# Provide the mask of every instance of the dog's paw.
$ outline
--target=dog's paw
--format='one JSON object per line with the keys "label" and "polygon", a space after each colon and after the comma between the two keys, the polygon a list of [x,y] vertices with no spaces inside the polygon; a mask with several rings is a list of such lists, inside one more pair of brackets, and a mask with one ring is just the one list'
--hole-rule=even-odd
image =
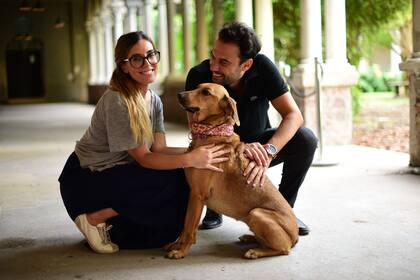
{"label": "dog's paw", "polygon": [[243,243],[256,243],[257,241],[254,235],[246,234],[243,235],[239,237],[239,241]]}
{"label": "dog's paw", "polygon": [[258,252],[257,251],[253,249],[249,249],[245,254],[244,257],[248,259],[256,259],[260,257]]}
{"label": "dog's paw", "polygon": [[172,248],[176,242],[173,242],[169,243],[163,246],[164,250],[169,251],[174,250]]}
{"label": "dog's paw", "polygon": [[180,250],[181,248],[181,243],[179,242],[172,242],[174,243],[170,243],[164,246],[164,249],[169,252],[169,251]]}
{"label": "dog's paw", "polygon": [[173,251],[169,251],[166,255],[167,258],[172,259],[180,259],[185,257],[185,253],[183,251],[177,250],[171,250]]}

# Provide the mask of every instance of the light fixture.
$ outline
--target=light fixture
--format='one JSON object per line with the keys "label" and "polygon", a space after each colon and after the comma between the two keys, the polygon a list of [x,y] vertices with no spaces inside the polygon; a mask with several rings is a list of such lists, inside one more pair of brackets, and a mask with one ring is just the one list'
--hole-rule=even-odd
{"label": "light fixture", "polygon": [[43,12],[45,11],[45,7],[42,4],[40,0],[38,0],[34,3],[36,4],[34,5],[32,10],[35,12]]}
{"label": "light fixture", "polygon": [[27,12],[32,10],[32,7],[30,3],[28,3],[30,2],[26,0],[22,0],[20,5],[19,8],[20,11]]}
{"label": "light fixture", "polygon": [[59,29],[64,28],[65,24],[63,20],[62,20],[60,16],[59,15],[55,21],[54,26],[54,28]]}

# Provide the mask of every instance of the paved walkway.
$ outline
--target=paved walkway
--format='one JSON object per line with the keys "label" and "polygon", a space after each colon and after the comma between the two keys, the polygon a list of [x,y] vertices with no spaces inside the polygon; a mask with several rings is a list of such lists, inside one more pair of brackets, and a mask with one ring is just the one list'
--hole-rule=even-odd
{"label": "paved walkway", "polygon": [[[311,234],[301,239],[290,255],[256,260],[247,260],[242,257],[247,248],[237,243],[237,238],[248,230],[244,224],[227,218],[221,228],[200,233],[196,244],[187,258],[178,261],[165,259],[163,249],[145,250],[125,250],[112,255],[101,255],[93,253],[83,245],[82,237],[68,217],[60,199],[57,178],[68,155],[88,125],[93,106],[74,104],[41,104],[32,105],[0,106],[0,279],[179,279],[260,279],[420,279],[420,177],[407,172],[408,154],[399,153],[356,146],[344,146],[326,149],[324,159],[339,161],[338,165],[330,167],[312,167],[301,189],[295,209],[296,214],[312,228]],[[167,123],[168,144],[185,146],[188,142],[186,128]],[[270,171],[270,177],[275,181],[279,180],[281,170],[275,168]]]}

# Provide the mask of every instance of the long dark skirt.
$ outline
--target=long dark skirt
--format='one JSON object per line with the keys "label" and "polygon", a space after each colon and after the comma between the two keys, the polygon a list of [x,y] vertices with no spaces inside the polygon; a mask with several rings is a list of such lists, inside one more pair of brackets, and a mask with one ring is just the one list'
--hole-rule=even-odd
{"label": "long dark skirt", "polygon": [[61,195],[68,213],[73,221],[80,214],[93,212],[107,208],[113,208],[119,215],[106,221],[114,227],[110,231],[111,240],[122,248],[149,248],[160,247],[177,239],[183,227],[188,201],[189,189],[182,169],[170,170],[155,170],[143,168],[136,163],[116,166],[99,172],[93,172],[88,169],[81,168],[77,155],[73,152],[68,159],[59,178]]}

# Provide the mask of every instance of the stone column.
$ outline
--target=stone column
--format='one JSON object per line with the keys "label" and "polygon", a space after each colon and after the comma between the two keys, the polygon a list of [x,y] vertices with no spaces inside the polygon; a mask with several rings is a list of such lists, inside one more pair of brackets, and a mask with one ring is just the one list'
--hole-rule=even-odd
{"label": "stone column", "polygon": [[91,18],[86,24],[87,32],[88,32],[89,46],[89,85],[93,85],[97,83],[97,64],[98,66],[97,59],[97,46],[94,25]]}
{"label": "stone column", "polygon": [[111,4],[111,7],[114,18],[114,45],[115,45],[119,37],[124,34],[123,28],[123,24],[124,16],[127,10],[125,6],[124,1],[120,0],[113,0]]}
{"label": "stone column", "polygon": [[255,20],[256,32],[260,38],[262,43],[262,47],[261,52],[271,59],[274,63],[274,36],[273,23],[273,19],[272,0],[260,0],[255,2],[256,6],[255,9],[256,13]]}
{"label": "stone column", "polygon": [[173,1],[174,0],[166,0],[167,10],[167,21],[168,47],[169,69],[169,75],[173,74],[175,71],[175,44],[173,20],[175,15],[175,7]]}
{"label": "stone column", "polygon": [[109,81],[112,75],[114,68],[113,49],[114,49],[112,33],[112,18],[111,13],[108,8],[109,7],[104,7],[101,13],[101,22],[104,32],[104,38],[105,72],[105,81]]}
{"label": "stone column", "polygon": [[168,73],[169,69],[168,40],[167,33],[168,35],[167,29],[168,25],[167,21],[167,17],[166,0],[158,0],[159,22],[159,35],[158,39],[157,46],[161,54],[161,60],[159,64],[160,79],[164,79]]}
{"label": "stone column", "polygon": [[304,117],[305,122],[305,126],[311,128],[316,134],[317,130],[317,118],[316,97],[312,94],[315,90],[316,81],[315,76],[315,66],[314,61],[315,57],[322,58],[322,46],[321,15],[321,0],[300,0],[301,9],[300,14],[301,23],[300,32],[300,40],[301,44],[300,51],[300,63],[292,72],[292,82],[300,93],[310,96],[306,98],[300,98],[295,95],[294,97]]}
{"label": "stone column", "polygon": [[208,40],[208,33],[206,21],[205,4],[205,0],[197,0],[195,1],[196,5],[196,25],[197,43],[197,47],[196,51],[197,55],[197,61],[200,62],[209,57]]}
{"label": "stone column", "polygon": [[139,11],[140,22],[139,23],[139,30],[145,32],[146,25],[146,21],[144,4],[144,0],[137,0],[139,7],[138,11]]}
{"label": "stone column", "polygon": [[97,77],[96,75],[97,81],[96,79],[97,84],[105,84],[106,82],[106,70],[105,72],[106,67],[105,60],[106,60],[105,51],[104,32],[101,19],[99,14],[96,14],[93,20],[95,28],[94,26],[96,36],[97,57]]}
{"label": "stone column", "polygon": [[314,58],[318,57],[320,62],[322,59],[322,39],[321,16],[321,0],[301,0],[301,36],[300,40],[301,44],[301,64],[314,64]]}
{"label": "stone column", "polygon": [[132,32],[140,30],[137,22],[137,17],[139,6],[139,0],[127,0],[126,3],[127,3],[128,17],[128,27],[127,32]]}
{"label": "stone column", "polygon": [[236,21],[246,23],[249,27],[253,27],[253,9],[252,0],[235,0],[236,14]]}
{"label": "stone column", "polygon": [[347,64],[347,60],[346,39],[346,21],[345,0],[325,0],[325,12],[326,34],[326,63],[331,64],[336,64],[338,65]]}
{"label": "stone column", "polygon": [[213,14],[213,38],[214,40],[217,39],[218,35],[218,31],[222,28],[224,22],[222,5],[223,3],[223,1],[219,0],[212,0]]}
{"label": "stone column", "polygon": [[182,0],[182,4],[183,32],[183,56],[184,72],[187,73],[191,67],[191,58],[192,38],[191,34],[190,17],[190,9],[191,5],[190,0]]}
{"label": "stone column", "polygon": [[413,34],[413,52],[412,57],[400,64],[400,70],[408,72],[409,77],[410,111],[410,133],[409,146],[410,160],[409,165],[413,167],[414,173],[420,174],[420,0],[412,0]]}
{"label": "stone column", "polygon": [[150,38],[154,38],[154,36],[152,20],[153,7],[152,2],[151,0],[144,0],[144,22],[145,26],[144,27],[144,31]]}

